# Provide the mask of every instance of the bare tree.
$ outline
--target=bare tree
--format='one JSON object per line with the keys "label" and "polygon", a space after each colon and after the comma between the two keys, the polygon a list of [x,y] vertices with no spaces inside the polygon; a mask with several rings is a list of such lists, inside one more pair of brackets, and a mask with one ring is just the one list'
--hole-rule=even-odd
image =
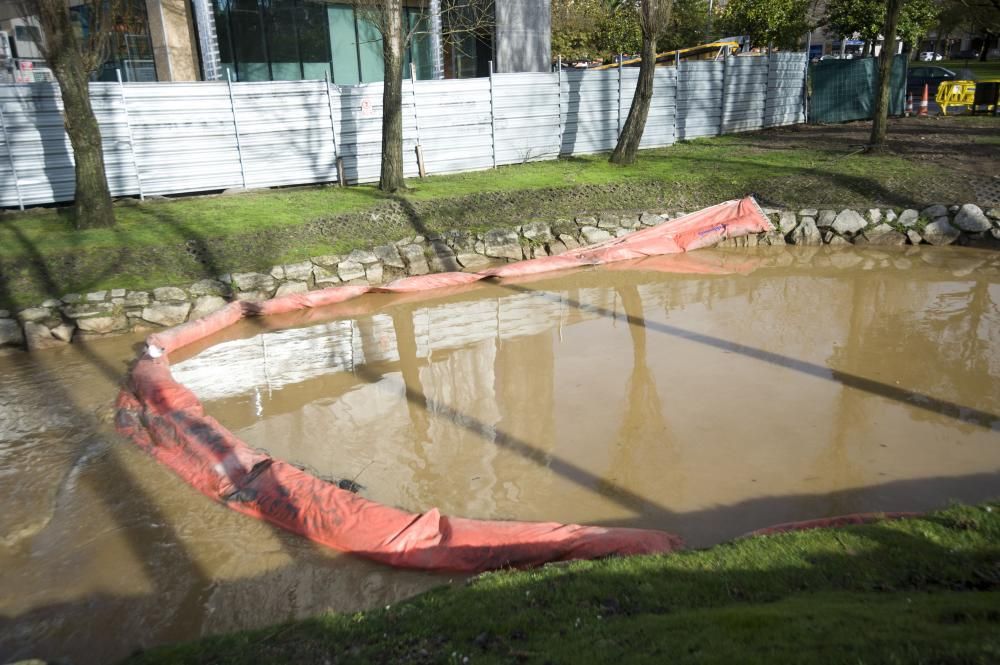
{"label": "bare tree", "polygon": [[115,222],[111,199],[106,177],[100,130],[90,102],[89,89],[90,76],[108,57],[113,22],[123,20],[128,11],[128,0],[86,0],[81,4],[88,14],[89,30],[83,39],[77,35],[66,0],[21,0],[19,8],[24,16],[37,16],[45,40],[40,49],[58,81],[64,107],[63,120],[74,153],[76,182],[75,205],[75,223],[78,229],[113,226]]}
{"label": "bare tree", "polygon": [[610,0],[615,4],[639,2],[635,5],[642,36],[642,49],[638,83],[630,108],[629,113],[610,159],[612,163],[626,165],[634,163],[645,126],[653,93],[654,77],[656,62],[657,38],[665,29],[669,22],[674,0]]}
{"label": "bare tree", "polygon": [[883,34],[884,38],[879,60],[879,68],[878,87],[873,118],[872,131],[867,152],[879,152],[885,150],[886,142],[889,102],[891,69],[895,54],[897,30],[899,19],[905,0],[888,0]]}
{"label": "bare tree", "polygon": [[[404,9],[402,0],[354,0],[358,15],[372,24],[381,36],[384,67],[383,86],[382,149],[379,189],[386,192],[394,192],[404,188],[402,117],[402,90],[404,51],[416,36],[430,34],[432,17],[423,12],[409,27],[403,24]],[[442,37],[457,49],[461,49],[461,38],[469,35],[478,36],[493,26],[493,0],[442,0],[439,19],[442,25]]]}

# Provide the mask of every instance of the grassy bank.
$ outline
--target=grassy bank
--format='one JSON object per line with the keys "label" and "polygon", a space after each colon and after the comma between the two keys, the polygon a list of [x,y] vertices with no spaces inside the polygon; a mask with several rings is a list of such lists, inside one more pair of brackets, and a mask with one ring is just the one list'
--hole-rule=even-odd
{"label": "grassy bank", "polygon": [[923,66],[941,66],[956,72],[960,72],[965,69],[971,71],[976,80],[985,80],[1000,79],[1000,61],[996,60],[984,62],[980,62],[971,58],[970,60],[945,60],[934,62],[911,63],[910,67]]}
{"label": "grassy bank", "polygon": [[[387,197],[371,186],[298,188],[121,204],[116,207],[118,225],[112,229],[75,231],[69,208],[0,214],[0,307],[29,306],[49,296],[117,287],[140,288],[183,283],[228,272],[262,270],[278,264],[452,228],[479,229],[517,225],[531,218],[554,219],[585,212],[658,208],[694,209],[755,192],[765,205],[863,205],[920,206],[934,201],[961,202],[976,200],[968,172],[922,156],[912,159],[903,140],[898,154],[866,156],[836,127],[818,130],[831,136],[795,141],[808,130],[799,127],[708,139],[642,152],[637,164],[626,169],[610,165],[602,155],[503,167],[496,170],[408,181],[409,189],[401,196]],[[991,119],[976,119],[920,129],[944,137],[945,144],[967,152],[994,136],[997,123]]]}
{"label": "grassy bank", "polygon": [[392,607],[350,615],[328,615],[256,631],[220,636],[140,654],[126,661],[132,665],[209,664],[448,662],[497,663],[536,662],[769,663],[994,663],[1000,661],[1000,503],[956,507],[919,519],[740,540],[704,551],[548,566],[534,571],[485,574],[464,587],[440,589]]}

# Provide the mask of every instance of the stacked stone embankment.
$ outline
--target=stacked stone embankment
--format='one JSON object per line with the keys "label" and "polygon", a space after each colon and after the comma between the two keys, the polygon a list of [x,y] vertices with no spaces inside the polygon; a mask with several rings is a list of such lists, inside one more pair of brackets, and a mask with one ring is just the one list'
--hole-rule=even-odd
{"label": "stacked stone embankment", "polygon": [[[57,295],[19,312],[0,311],[0,348],[45,349],[78,339],[168,327],[209,314],[232,300],[263,300],[277,296],[343,284],[383,284],[404,276],[456,270],[479,270],[495,262],[514,261],[546,255],[555,255],[683,216],[684,212],[649,211],[640,213],[604,213],[548,222],[534,221],[520,226],[483,232],[451,231],[433,237],[411,236],[390,244],[355,250],[345,255],[328,255],[274,267],[267,272],[231,273],[203,279],[188,285],[165,286],[146,291],[119,289]],[[874,245],[878,246],[974,244],[1000,246],[1000,208],[983,209],[973,204],[947,206],[938,204],[920,210],[879,208],[855,209],[805,208],[796,211],[765,209],[775,226],[773,232],[723,241],[722,247],[749,247],[773,245]]]}

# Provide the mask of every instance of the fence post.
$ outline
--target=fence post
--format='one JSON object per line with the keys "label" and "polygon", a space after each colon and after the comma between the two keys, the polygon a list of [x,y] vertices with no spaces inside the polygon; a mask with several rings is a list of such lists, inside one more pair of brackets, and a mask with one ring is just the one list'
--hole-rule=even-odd
{"label": "fence post", "polygon": [[13,153],[13,148],[9,140],[2,105],[0,103],[0,129],[2,129],[4,144],[8,154],[8,158],[14,181],[19,208],[23,211],[25,209],[21,190]]}
{"label": "fence post", "polygon": [[564,130],[562,115],[562,59],[560,54],[557,59],[557,63],[558,107],[557,111],[558,117],[558,127],[559,143],[557,153],[557,155],[561,155],[563,142]]}
{"label": "fence post", "polygon": [[342,187],[345,186],[343,172],[343,162],[338,150],[336,135],[336,127],[333,102],[332,100],[330,74],[329,70],[326,70],[324,77],[328,108],[331,125],[331,132],[338,186]]}
{"label": "fence post", "polygon": [[[768,101],[770,94],[770,90],[769,86],[770,80],[772,59],[773,55],[771,50],[769,47],[767,57],[767,69],[765,74],[764,95],[764,106],[762,110],[761,128],[765,128],[769,126],[767,123],[767,115]],[[776,100],[777,95],[775,95],[775,102]]]}
{"label": "fence post", "polygon": [[721,95],[720,122],[718,134],[722,135],[725,129],[726,113],[726,91],[730,68],[729,63],[732,56],[723,60],[723,77]]}
{"label": "fence post", "polygon": [[116,74],[118,82],[122,105],[124,112],[132,164],[137,182],[140,200],[144,200],[144,194],[141,177],[134,145],[134,138],[129,116],[124,85],[120,69],[116,69]]}
{"label": "fence post", "polygon": [[411,93],[413,104],[413,110],[416,142],[415,151],[417,161],[419,177],[424,178],[426,175],[422,151],[422,146],[420,141],[419,124],[417,109],[416,84],[416,69],[415,64],[411,61],[410,66]]}
{"label": "fence post", "polygon": [[809,103],[808,88],[808,78],[811,55],[811,38],[812,32],[807,33],[807,43],[803,75],[802,98],[803,117],[802,122],[807,124],[808,120],[808,107]]}
{"label": "fence post", "polygon": [[227,68],[227,82],[232,115],[241,174],[243,189],[247,189],[247,182],[243,157],[237,115],[232,86],[232,80],[231,71]]}
{"label": "fence post", "polygon": [[617,120],[617,124],[616,141],[620,140],[622,128],[622,79],[623,65],[622,67],[623,54],[619,53],[618,62],[618,97]]}
{"label": "fence post", "polygon": [[497,168],[496,137],[496,120],[494,94],[494,67],[492,59],[489,63],[489,86],[490,98],[491,120],[492,159],[493,164],[493,168]]}

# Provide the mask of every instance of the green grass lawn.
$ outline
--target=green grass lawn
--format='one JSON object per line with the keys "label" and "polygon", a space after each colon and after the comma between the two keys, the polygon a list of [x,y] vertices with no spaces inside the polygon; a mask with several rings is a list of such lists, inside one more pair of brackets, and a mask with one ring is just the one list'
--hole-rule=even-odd
{"label": "green grass lawn", "polygon": [[957,506],[924,518],[740,540],[702,551],[557,565],[524,572],[501,572],[480,576],[464,587],[442,588],[387,608],[356,614],[330,614],[261,630],[225,635],[153,650],[126,660],[131,665],[201,664],[370,663],[762,663],[1000,663],[1000,503],[977,506]]}
{"label": "green grass lawn", "polygon": [[[921,65],[930,65],[941,66],[957,73],[964,69],[970,70],[973,74],[976,80],[991,79],[1000,79],[1000,60],[995,60],[984,62],[980,62],[977,60],[943,60],[936,62],[918,63]],[[911,63],[911,66],[918,66],[917,63]]]}
{"label": "green grass lawn", "polygon": [[971,201],[974,195],[968,177],[930,161],[913,160],[904,155],[861,156],[849,141],[788,145],[794,130],[783,130],[783,142],[772,146],[767,132],[704,139],[641,152],[637,163],[626,169],[609,164],[604,154],[503,167],[495,170],[409,180],[407,192],[389,199],[372,186],[287,188],[221,196],[188,197],[117,205],[115,228],[76,231],[70,208],[44,208],[0,216],[0,308],[31,306],[50,296],[112,288],[141,288],[186,283],[232,271],[265,270],[274,265],[454,228],[475,230],[518,225],[533,217],[551,220],[584,212],[662,208],[691,210],[753,193],[766,205],[832,204],[837,206],[879,204],[906,207],[941,201]]}

